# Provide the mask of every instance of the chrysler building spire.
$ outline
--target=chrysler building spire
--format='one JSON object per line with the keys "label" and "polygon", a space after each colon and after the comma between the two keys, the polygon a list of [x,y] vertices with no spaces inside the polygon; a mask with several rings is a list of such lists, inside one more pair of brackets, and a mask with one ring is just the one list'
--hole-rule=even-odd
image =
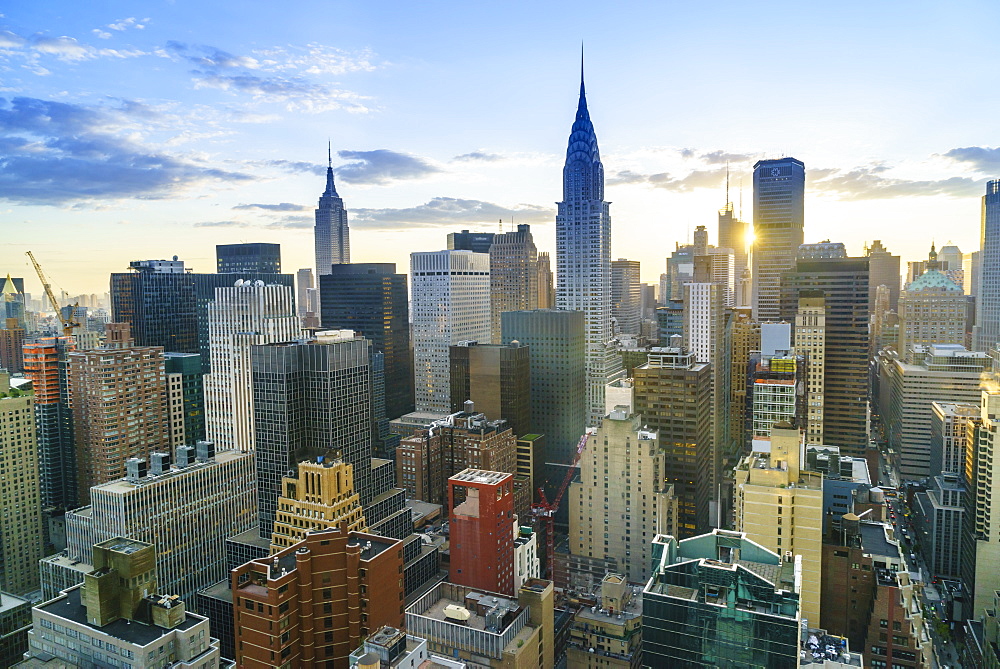
{"label": "chrysler building spire", "polygon": [[332,144],[328,142],[328,165],[325,191],[320,197],[318,207],[315,211],[314,239],[317,276],[331,274],[331,265],[350,263],[350,253],[348,215],[342,199],[336,191],[332,166]]}

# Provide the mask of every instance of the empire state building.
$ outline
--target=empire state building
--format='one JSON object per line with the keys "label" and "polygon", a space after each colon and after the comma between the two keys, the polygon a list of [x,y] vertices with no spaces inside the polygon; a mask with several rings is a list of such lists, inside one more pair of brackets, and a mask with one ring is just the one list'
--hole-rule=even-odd
{"label": "empire state building", "polygon": [[556,301],[558,309],[583,311],[585,319],[588,413],[588,425],[598,425],[605,412],[605,385],[622,373],[621,362],[612,342],[611,307],[610,204],[604,200],[604,168],[601,162],[595,130],[588,111],[581,63],[581,79],[578,109],[569,139],[563,175],[563,201],[557,204],[556,232],[557,236],[556,256],[557,276]]}
{"label": "empire state building", "polygon": [[316,268],[318,276],[331,274],[331,264],[350,264],[350,251],[348,217],[343,201],[336,191],[332,166],[332,153],[328,157],[328,165],[326,189],[320,198],[318,207],[315,211],[315,222],[314,233]]}

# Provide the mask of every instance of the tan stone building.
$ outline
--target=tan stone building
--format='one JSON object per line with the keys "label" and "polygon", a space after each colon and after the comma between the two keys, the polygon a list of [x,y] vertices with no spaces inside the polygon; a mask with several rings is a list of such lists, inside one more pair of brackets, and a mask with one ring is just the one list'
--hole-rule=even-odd
{"label": "tan stone building", "polygon": [[353,468],[350,464],[339,461],[328,460],[323,462],[299,462],[297,476],[282,478],[282,493],[279,497],[270,550],[273,554],[302,541],[307,533],[340,527],[342,521],[346,523],[349,532],[368,532],[359,496],[354,489]]}
{"label": "tan stone building", "polygon": [[43,539],[38,461],[37,456],[33,393],[10,388],[8,373],[0,371],[0,477],[0,506],[4,510],[0,517],[0,590],[18,595],[25,594],[37,589],[39,581],[38,561],[43,555]]}
{"label": "tan stone building", "polygon": [[795,318],[794,343],[796,353],[808,355],[808,363],[806,383],[807,389],[807,414],[806,443],[818,445],[823,444],[823,415],[826,342],[826,310],[825,299],[821,293],[811,294],[808,290],[799,293],[799,307]]}
{"label": "tan stone building", "polygon": [[574,616],[567,651],[567,666],[582,669],[602,669],[611,668],[630,669],[637,666],[641,658],[642,622],[642,602],[641,591],[635,594],[622,574],[607,573],[590,607],[585,600]]}
{"label": "tan stone building", "polygon": [[800,431],[779,422],[773,426],[770,439],[755,440],[755,448],[759,449],[743,459],[735,471],[736,530],[745,533],[747,538],[780,555],[790,552],[802,558],[801,616],[814,626],[820,622],[821,569],[823,530],[823,476],[820,472],[803,471],[801,459],[804,437]]}
{"label": "tan stone building", "polygon": [[587,446],[580,459],[580,480],[572,483],[569,492],[569,521],[570,551],[575,555],[601,559],[613,558],[629,582],[644,582],[649,579],[651,540],[658,534],[675,534],[677,521],[677,501],[673,494],[673,487],[666,479],[665,454],[659,449],[657,434],[643,428],[643,418],[619,408],[609,414],[589,437]]}
{"label": "tan stone building", "polygon": [[529,225],[517,225],[516,230],[496,235],[489,251],[490,261],[491,343],[501,343],[501,313],[513,311],[531,310],[539,308],[539,285],[538,256]]}
{"label": "tan stone building", "polygon": [[925,271],[906,286],[899,297],[899,330],[898,351],[905,352],[911,345],[952,344],[964,345],[966,341],[966,332],[968,301],[961,286],[940,270],[936,252],[932,245]]}

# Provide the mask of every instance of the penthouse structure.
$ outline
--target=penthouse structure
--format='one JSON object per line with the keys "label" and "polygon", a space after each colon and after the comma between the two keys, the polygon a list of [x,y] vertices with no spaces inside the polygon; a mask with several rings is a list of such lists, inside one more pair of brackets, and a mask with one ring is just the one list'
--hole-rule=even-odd
{"label": "penthouse structure", "polygon": [[430,652],[495,669],[551,669],[554,665],[554,650],[555,642],[553,585],[551,581],[530,578],[518,591],[516,598],[441,581],[406,608],[406,628],[409,633],[426,639]]}
{"label": "penthouse structure", "polygon": [[[574,615],[567,648],[567,666],[591,669],[615,668],[630,669],[639,663],[642,651],[642,598],[640,589],[629,585],[624,574],[606,573],[595,596],[587,599]],[[593,605],[587,606],[586,601],[592,601]]]}
{"label": "penthouse structure", "polygon": [[208,618],[186,612],[185,603],[175,595],[159,595],[155,572],[156,549],[150,544],[119,537],[93,546],[94,570],[86,575],[85,582],[32,609],[33,628],[29,633],[29,662],[83,666],[156,667],[169,665],[181,669],[214,669],[220,666],[219,641],[210,636]]}

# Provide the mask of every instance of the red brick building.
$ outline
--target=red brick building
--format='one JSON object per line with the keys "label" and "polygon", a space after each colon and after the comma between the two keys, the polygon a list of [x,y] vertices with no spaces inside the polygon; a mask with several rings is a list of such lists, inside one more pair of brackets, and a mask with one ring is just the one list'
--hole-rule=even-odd
{"label": "red brick building", "polygon": [[448,507],[451,511],[450,526],[450,581],[456,584],[510,595],[514,595],[514,540],[513,531],[514,501],[514,477],[510,473],[467,469],[448,479]]}
{"label": "red brick building", "polygon": [[301,542],[267,557],[251,561],[234,570],[232,574],[236,660],[239,667],[250,669],[278,667],[306,667],[347,668],[349,655],[372,632],[384,625],[401,628],[404,618],[403,541],[360,532],[348,532],[346,522],[338,528],[311,533]]}

